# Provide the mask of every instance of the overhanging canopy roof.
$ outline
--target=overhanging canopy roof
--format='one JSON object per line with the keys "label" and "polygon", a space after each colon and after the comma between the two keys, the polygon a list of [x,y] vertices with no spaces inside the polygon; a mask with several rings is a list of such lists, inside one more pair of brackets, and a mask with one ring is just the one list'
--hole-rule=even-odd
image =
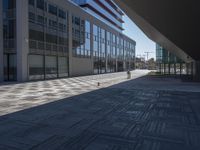
{"label": "overhanging canopy roof", "polygon": [[148,37],[165,48],[173,53],[178,56],[185,61],[188,62],[195,60],[200,60],[200,22],[200,0],[114,0],[128,16],[141,28]]}

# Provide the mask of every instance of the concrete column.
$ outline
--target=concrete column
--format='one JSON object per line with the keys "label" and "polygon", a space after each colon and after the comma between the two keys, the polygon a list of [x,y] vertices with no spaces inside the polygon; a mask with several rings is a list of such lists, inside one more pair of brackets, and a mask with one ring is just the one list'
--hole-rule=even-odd
{"label": "concrete column", "polygon": [[200,61],[195,61],[193,64],[193,71],[194,71],[193,75],[193,79],[196,81],[200,81]]}
{"label": "concrete column", "polygon": [[0,82],[4,81],[3,80],[3,65],[4,67],[3,63],[4,65],[3,60],[3,5],[2,7],[3,2],[4,1],[0,0]]}
{"label": "concrete column", "polygon": [[68,17],[69,21],[68,19],[69,30],[68,28],[69,34],[68,33],[69,38],[68,36],[69,42],[68,40],[69,44],[69,50],[68,57],[69,61],[67,62],[69,62],[68,66],[69,64],[69,75],[71,78],[73,70],[72,65],[73,50],[72,47],[73,49],[72,42],[72,24],[71,19],[72,21],[72,15],[70,11],[69,11],[68,15],[69,19]]}
{"label": "concrete column", "polygon": [[28,79],[28,53],[29,49],[28,42],[28,5],[28,1],[26,0],[19,0],[21,1],[16,1],[16,28],[17,36],[16,40],[17,46],[17,80],[21,82],[22,81],[27,81]]}

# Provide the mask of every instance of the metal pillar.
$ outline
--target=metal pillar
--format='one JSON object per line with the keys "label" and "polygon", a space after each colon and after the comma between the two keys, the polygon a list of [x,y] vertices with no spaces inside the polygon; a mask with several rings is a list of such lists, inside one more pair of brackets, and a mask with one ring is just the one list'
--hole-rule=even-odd
{"label": "metal pillar", "polygon": [[182,74],[182,63],[180,63],[180,77]]}
{"label": "metal pillar", "polygon": [[169,69],[171,69],[171,65],[172,64],[168,63],[168,74],[170,75],[171,74],[171,70]]}
{"label": "metal pillar", "polygon": [[193,64],[193,73],[194,71],[193,75],[193,79],[196,81],[200,81],[200,61],[195,61]]}
{"label": "metal pillar", "polygon": [[164,74],[166,74],[166,64],[164,62]]}
{"label": "metal pillar", "polygon": [[174,73],[176,76],[176,62],[174,65]]}

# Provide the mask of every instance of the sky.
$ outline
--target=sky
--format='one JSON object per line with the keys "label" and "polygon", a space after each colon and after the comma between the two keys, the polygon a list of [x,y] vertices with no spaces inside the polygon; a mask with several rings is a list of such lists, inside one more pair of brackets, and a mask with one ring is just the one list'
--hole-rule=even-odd
{"label": "sky", "polygon": [[[125,15],[123,18],[123,19],[125,23],[124,22],[123,27],[125,30],[124,29],[123,33],[131,38],[136,41],[136,57],[142,57],[140,56],[144,57],[143,55],[147,55],[143,52],[152,52],[154,53],[149,53],[149,59],[152,58],[156,59],[155,58],[155,54],[156,56],[155,49],[155,42],[154,42],[147,37],[140,28],[137,27],[137,26],[129,17]],[[147,56],[145,56],[145,60],[146,58],[147,60]]]}

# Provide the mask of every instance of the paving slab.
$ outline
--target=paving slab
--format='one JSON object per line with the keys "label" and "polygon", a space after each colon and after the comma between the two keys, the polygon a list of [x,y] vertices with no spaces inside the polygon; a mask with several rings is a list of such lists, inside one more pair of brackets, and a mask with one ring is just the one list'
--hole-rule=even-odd
{"label": "paving slab", "polygon": [[[200,83],[186,83],[177,78],[162,77],[156,76],[144,76],[149,72],[137,70],[132,72],[133,77],[127,81],[125,72],[113,74],[81,77],[47,81],[31,82],[18,84],[0,85],[0,149],[5,150],[62,150],[159,150],[200,150]],[[99,81],[102,86],[96,86]],[[5,92],[5,86],[7,91]]]}

